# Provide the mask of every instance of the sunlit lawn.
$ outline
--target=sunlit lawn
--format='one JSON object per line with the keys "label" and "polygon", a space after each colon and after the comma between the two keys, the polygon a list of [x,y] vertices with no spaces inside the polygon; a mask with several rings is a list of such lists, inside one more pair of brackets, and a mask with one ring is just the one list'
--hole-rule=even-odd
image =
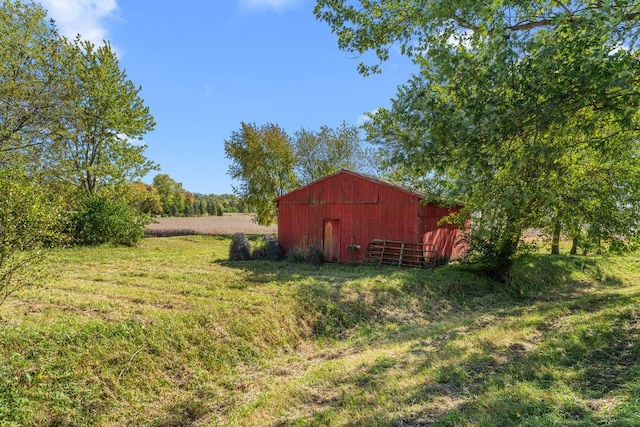
{"label": "sunlit lawn", "polygon": [[229,238],[212,236],[149,238],[138,248],[74,248],[55,251],[51,264],[54,273],[44,286],[25,290],[0,307],[0,425],[414,425],[640,425],[640,262],[638,256],[598,258],[532,255],[520,261],[515,272],[515,285],[506,292],[502,286],[459,265],[426,270],[330,265],[317,267],[286,262],[226,262]]}

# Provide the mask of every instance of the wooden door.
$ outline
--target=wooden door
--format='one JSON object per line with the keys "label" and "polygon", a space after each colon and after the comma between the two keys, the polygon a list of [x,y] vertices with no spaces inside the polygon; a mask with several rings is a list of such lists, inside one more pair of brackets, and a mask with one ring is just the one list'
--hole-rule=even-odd
{"label": "wooden door", "polygon": [[338,219],[325,219],[324,222],[323,245],[323,250],[326,262],[340,262],[340,227]]}

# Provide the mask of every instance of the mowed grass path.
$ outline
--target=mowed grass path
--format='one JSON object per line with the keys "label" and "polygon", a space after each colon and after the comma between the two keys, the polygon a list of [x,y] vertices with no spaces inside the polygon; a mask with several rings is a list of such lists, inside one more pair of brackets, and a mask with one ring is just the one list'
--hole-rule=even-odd
{"label": "mowed grass path", "polygon": [[220,425],[224,426],[351,425],[405,426],[410,425],[640,425],[640,261],[637,255],[608,258],[530,256],[518,262],[513,289],[505,290],[491,280],[459,266],[444,266],[432,272],[423,270],[331,265],[319,267],[283,262],[227,262],[229,237],[188,236],[146,239],[138,248],[70,248],[56,251],[50,263],[53,275],[45,285],[20,292],[0,307],[0,425]]}

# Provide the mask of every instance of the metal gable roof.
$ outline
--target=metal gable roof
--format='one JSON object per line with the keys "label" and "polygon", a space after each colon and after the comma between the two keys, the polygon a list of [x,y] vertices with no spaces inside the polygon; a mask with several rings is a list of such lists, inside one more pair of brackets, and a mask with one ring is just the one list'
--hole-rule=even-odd
{"label": "metal gable roof", "polygon": [[392,183],[381,178],[368,175],[344,169],[339,171],[315,181],[297,189],[276,198],[274,202],[278,203],[279,201],[311,187],[333,178],[339,175],[345,174],[360,178],[372,182],[389,187],[396,190],[403,192],[409,195],[423,199],[425,195],[401,185]]}

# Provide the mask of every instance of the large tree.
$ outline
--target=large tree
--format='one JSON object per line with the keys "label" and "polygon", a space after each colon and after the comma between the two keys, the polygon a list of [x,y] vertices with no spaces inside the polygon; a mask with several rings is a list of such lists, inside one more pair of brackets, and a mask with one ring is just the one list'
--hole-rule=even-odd
{"label": "large tree", "polygon": [[307,184],[343,169],[366,172],[371,172],[372,166],[371,159],[373,155],[365,147],[357,127],[343,122],[339,127],[334,128],[324,125],[316,132],[304,128],[296,132],[294,136],[294,146],[296,158],[296,172],[302,184]]}
{"label": "large tree", "polygon": [[233,132],[230,138],[224,142],[225,154],[231,161],[229,168],[229,175],[241,183],[234,191],[255,214],[256,222],[262,225],[269,225],[277,220],[277,213],[272,200],[297,187],[298,181],[294,172],[295,162],[295,156],[291,140],[284,130],[277,125],[271,123],[259,126],[242,122],[240,131]]}
{"label": "large tree", "polygon": [[25,2],[4,0],[0,5],[0,168],[14,161],[21,162],[21,167],[25,167],[24,158],[36,169],[44,146],[51,140],[52,124],[59,122],[65,111],[64,104],[69,95],[65,79],[64,47],[53,24],[46,21],[46,11],[40,6],[31,2]]}
{"label": "large tree", "polygon": [[152,215],[163,214],[163,205],[157,188],[142,182],[135,182],[130,184],[129,189],[131,201],[134,203],[140,212]]}
{"label": "large tree", "polygon": [[56,243],[60,237],[60,202],[56,195],[48,193],[42,184],[40,170],[42,153],[51,144],[52,124],[60,122],[68,95],[64,77],[64,48],[53,25],[45,20],[46,12],[38,5],[30,2],[2,1],[0,5],[0,304],[13,292],[23,287],[41,280],[42,266],[41,262],[45,254],[44,247]]}
{"label": "large tree", "polygon": [[159,196],[163,213],[170,216],[182,216],[186,205],[186,192],[181,183],[177,182],[167,174],[157,174],[153,180],[153,186],[156,190]]}
{"label": "large tree", "polygon": [[128,79],[125,71],[121,69],[115,53],[108,42],[98,47],[88,41],[78,39],[66,43],[69,83],[71,98],[67,104],[67,112],[56,128],[56,143],[49,152],[50,166],[58,179],[76,188],[86,195],[93,195],[100,189],[116,189],[122,192],[129,183],[145,175],[157,166],[143,155],[147,146],[136,141],[154,128],[155,122],[139,93],[141,89]]}
{"label": "large tree", "polygon": [[640,4],[629,1],[594,2],[512,1],[477,2],[467,1],[363,1],[318,0],[316,16],[327,22],[338,35],[340,48],[361,54],[373,50],[380,62],[359,66],[362,73],[379,72],[381,62],[389,58],[391,46],[398,44],[401,52],[412,58],[420,71],[398,91],[390,109],[380,109],[368,127],[370,138],[381,144],[393,169],[421,181],[429,190],[464,202],[475,216],[477,239],[493,272],[506,279],[524,228],[541,225],[555,233],[564,222],[568,230],[597,229],[601,239],[627,234],[638,217],[638,132],[640,125],[638,118],[640,68],[636,48],[640,18]]}

